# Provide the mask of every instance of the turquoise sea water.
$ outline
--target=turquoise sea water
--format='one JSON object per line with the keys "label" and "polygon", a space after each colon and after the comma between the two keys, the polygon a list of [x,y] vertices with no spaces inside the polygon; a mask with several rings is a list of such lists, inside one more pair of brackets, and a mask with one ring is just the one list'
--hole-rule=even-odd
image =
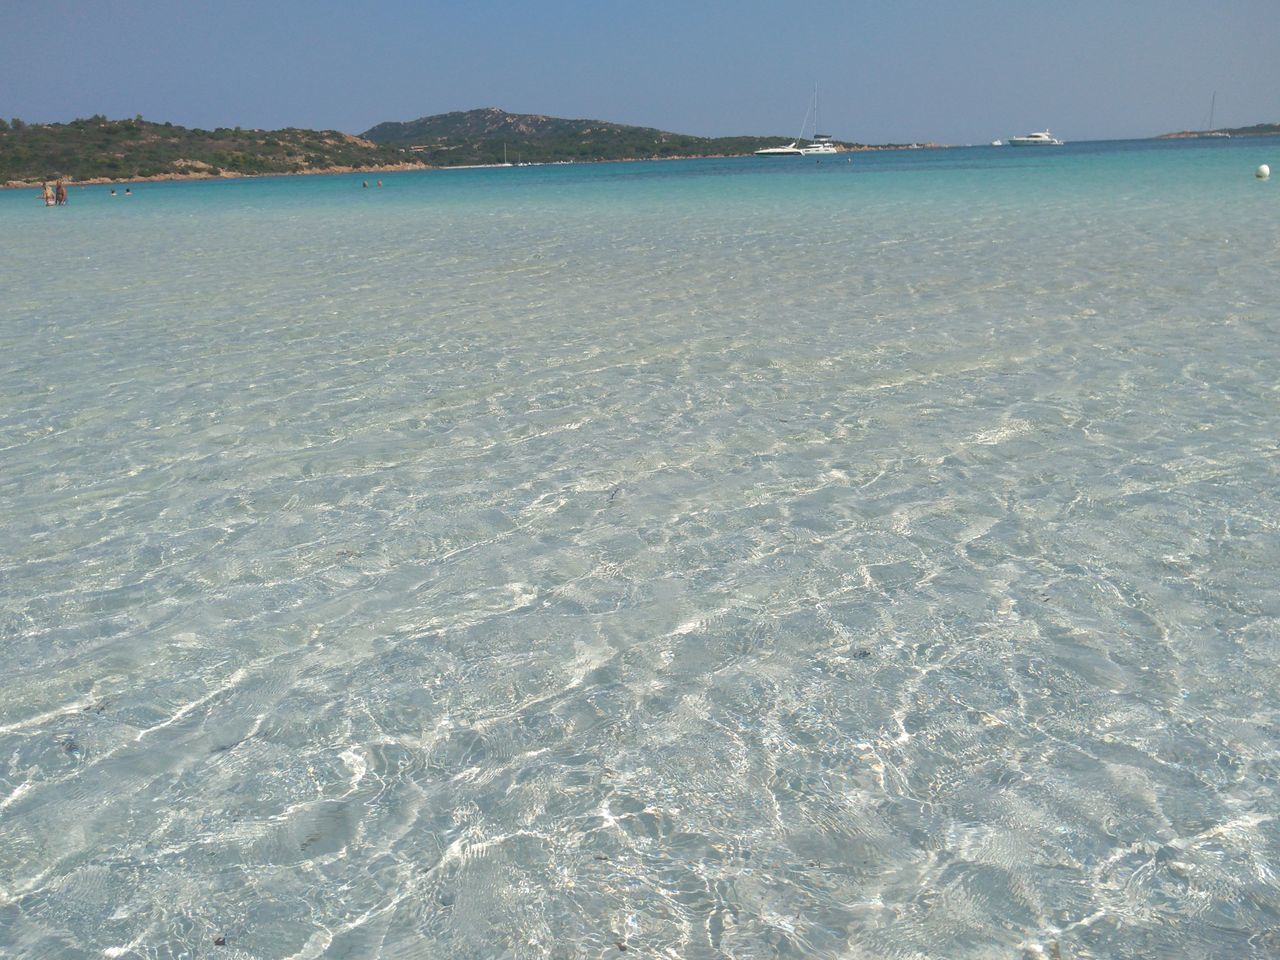
{"label": "turquoise sea water", "polygon": [[1254,180],[1259,162],[1280,170],[1280,139],[854,154],[851,163],[747,159],[391,174],[258,180],[73,190],[68,208],[44,210],[32,191],[0,193],[0,956],[19,958],[659,957],[1028,958],[1270,957],[1280,953],[1280,666],[1280,183]]}

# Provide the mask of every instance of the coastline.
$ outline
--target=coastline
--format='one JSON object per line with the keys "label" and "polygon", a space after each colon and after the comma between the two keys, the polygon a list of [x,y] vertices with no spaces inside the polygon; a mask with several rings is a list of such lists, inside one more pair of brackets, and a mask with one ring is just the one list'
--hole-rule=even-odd
{"label": "coastline", "polygon": [[[521,163],[463,164],[433,167],[429,168],[442,172],[450,170],[499,169],[507,167],[520,167],[578,165],[597,164],[729,159],[751,157],[754,153],[695,154],[654,157],[626,157],[584,160],[560,160],[534,161]],[[909,144],[863,145],[844,147],[837,150],[837,154],[897,151],[898,150],[949,149],[951,144],[929,142]]]}
{"label": "coastline", "polygon": [[[99,177],[80,180],[63,179],[67,187],[172,181],[227,180],[254,179],[270,177],[332,175],[340,175],[358,173],[378,173],[441,169],[424,163],[407,163],[354,167],[340,166],[257,174],[246,174],[231,172],[210,174],[196,170],[135,177],[113,178]],[[0,189],[40,189],[46,181],[7,181],[0,185]]]}
{"label": "coastline", "polygon": [[[508,163],[437,166],[425,163],[403,163],[367,166],[339,166],[258,174],[227,172],[209,174],[198,169],[146,176],[114,178],[98,177],[81,180],[63,179],[67,187],[155,182],[257,179],[271,177],[342,175],[361,173],[376,173],[489,169],[561,165],[663,161],[725,159],[735,157],[749,157],[749,154],[706,154],[653,157],[634,157],[582,160],[537,161],[520,164]],[[837,154],[926,149],[945,149],[950,145],[935,143],[862,145],[841,148]],[[25,181],[11,180],[0,184],[0,190],[41,189],[46,180]]]}
{"label": "coastline", "polygon": [[1247,132],[1232,129],[1219,131],[1184,131],[1162,134],[1152,138],[1158,140],[1193,139],[1213,139],[1222,133],[1236,139],[1253,138],[1280,137],[1280,131],[1251,131]]}

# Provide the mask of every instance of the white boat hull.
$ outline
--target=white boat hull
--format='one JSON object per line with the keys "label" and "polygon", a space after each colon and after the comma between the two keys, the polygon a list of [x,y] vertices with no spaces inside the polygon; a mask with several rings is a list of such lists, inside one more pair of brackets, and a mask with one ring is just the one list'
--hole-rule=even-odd
{"label": "white boat hull", "polygon": [[1044,132],[1009,138],[1007,142],[1009,146],[1044,146],[1063,145],[1063,141],[1053,137],[1048,131]]}
{"label": "white boat hull", "polygon": [[803,146],[794,143],[785,147],[765,148],[754,152],[755,156],[776,157],[809,156],[827,156],[836,155],[839,151],[832,145],[828,143],[819,143]]}
{"label": "white boat hull", "polygon": [[[755,156],[776,157],[832,156],[839,152],[833,143],[831,135],[819,132],[818,104],[817,87],[815,83],[813,102],[801,125],[800,133],[796,139],[786,146],[761,149],[753,152]],[[808,126],[810,114],[813,118],[813,130],[811,139],[806,140],[805,131]]]}

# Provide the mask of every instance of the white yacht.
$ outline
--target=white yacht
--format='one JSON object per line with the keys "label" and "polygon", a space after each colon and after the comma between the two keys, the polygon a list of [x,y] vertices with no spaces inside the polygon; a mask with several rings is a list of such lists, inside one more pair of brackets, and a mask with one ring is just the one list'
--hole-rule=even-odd
{"label": "white yacht", "polygon": [[754,155],[771,157],[784,156],[794,156],[833,155],[839,152],[830,135],[824,134],[814,134],[812,141],[797,140],[783,147],[765,148],[755,151]]}
{"label": "white yacht", "polygon": [[832,140],[831,136],[827,134],[821,134],[815,133],[812,142],[805,146],[801,147],[801,151],[802,155],[825,155],[836,154],[838,151]]}
{"label": "white yacht", "polygon": [[1009,138],[1008,144],[1014,146],[1057,145],[1063,145],[1063,141],[1052,136],[1048,130],[1032,133],[1026,135],[1013,137]]}
{"label": "white yacht", "polygon": [[[814,156],[833,155],[839,152],[830,135],[816,132],[818,125],[818,98],[816,85],[813,100],[804,118],[799,136],[792,142],[785,146],[766,148],[755,151],[755,156],[773,157],[796,156]],[[811,140],[806,141],[804,134],[811,113],[813,117],[814,132]]]}
{"label": "white yacht", "polygon": [[837,154],[839,151],[828,134],[814,134],[812,141],[806,142],[802,138],[783,147],[765,148],[753,152],[757,156],[775,157],[784,156],[817,156]]}
{"label": "white yacht", "polygon": [[781,147],[763,148],[754,152],[756,156],[776,157],[789,156],[802,156],[803,154],[798,141],[795,141],[790,144]]}

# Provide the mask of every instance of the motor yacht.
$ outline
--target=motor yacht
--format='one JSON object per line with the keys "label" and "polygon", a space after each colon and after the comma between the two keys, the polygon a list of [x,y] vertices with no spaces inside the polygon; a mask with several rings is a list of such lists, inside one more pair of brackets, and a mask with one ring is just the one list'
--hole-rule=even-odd
{"label": "motor yacht", "polygon": [[793,141],[792,143],[781,147],[763,148],[754,152],[755,156],[773,157],[796,156],[802,156],[803,153],[799,145],[799,141]]}
{"label": "motor yacht", "polygon": [[1040,132],[1036,132],[1021,136],[1009,137],[1008,144],[1014,146],[1057,145],[1063,145],[1063,141],[1054,137],[1048,130]]}

